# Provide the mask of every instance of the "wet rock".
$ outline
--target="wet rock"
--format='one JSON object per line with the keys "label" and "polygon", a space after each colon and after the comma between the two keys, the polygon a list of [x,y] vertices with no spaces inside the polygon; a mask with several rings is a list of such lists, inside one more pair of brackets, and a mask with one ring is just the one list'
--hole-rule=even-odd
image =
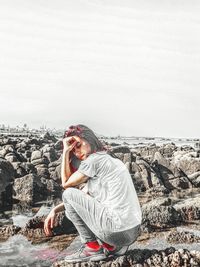
{"label": "wet rock", "polygon": [[[53,237],[46,236],[44,232],[44,221],[46,217],[46,215],[42,216],[37,216],[27,222],[26,226],[19,231],[19,233],[24,235],[25,236],[34,243],[40,243],[45,242],[51,239]],[[56,216],[53,231],[52,229],[53,236],[58,235],[69,234],[73,234],[77,233],[77,232],[74,226],[71,221],[67,219],[64,212],[59,212]]]}
{"label": "wet rock", "polygon": [[0,227],[0,242],[5,241],[11,236],[15,235],[22,229],[19,227],[14,225],[10,225],[8,226],[4,226]]}

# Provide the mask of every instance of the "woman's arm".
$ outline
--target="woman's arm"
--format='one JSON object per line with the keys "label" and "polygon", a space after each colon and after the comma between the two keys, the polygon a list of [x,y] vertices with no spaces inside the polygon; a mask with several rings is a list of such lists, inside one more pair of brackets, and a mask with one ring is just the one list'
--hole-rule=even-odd
{"label": "woman's arm", "polygon": [[44,231],[47,236],[51,236],[52,234],[52,229],[54,226],[54,225],[56,214],[57,213],[64,210],[64,204],[63,202],[59,204],[52,209],[46,218],[44,222]]}
{"label": "woman's arm", "polygon": [[72,173],[70,167],[70,160],[69,156],[70,152],[71,151],[63,150],[62,160],[61,167],[61,176],[62,186],[64,186],[64,185],[67,181],[71,175]]}
{"label": "woman's arm", "polygon": [[[62,186],[66,183],[70,176],[71,176],[72,172],[70,168],[70,151],[73,149],[77,142],[77,140],[72,137],[68,137],[63,139],[63,152],[62,156],[61,171],[61,176]],[[73,143],[70,143],[71,142]]]}
{"label": "woman's arm", "polygon": [[63,183],[63,188],[66,189],[70,187],[74,187],[74,186],[78,185],[87,181],[89,177],[83,174],[78,171],[77,171],[73,173],[68,179],[64,185]]}

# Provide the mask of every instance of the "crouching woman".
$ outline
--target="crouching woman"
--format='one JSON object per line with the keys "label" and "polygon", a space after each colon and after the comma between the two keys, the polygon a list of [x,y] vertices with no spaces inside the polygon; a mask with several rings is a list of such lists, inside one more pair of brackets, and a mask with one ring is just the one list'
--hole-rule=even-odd
{"label": "crouching woman", "polygon": [[[50,235],[56,213],[64,209],[67,217],[73,222],[80,236],[82,244],[81,248],[76,252],[64,259],[68,262],[95,261],[102,260],[113,255],[123,255],[128,249],[129,245],[135,241],[140,233],[140,228],[142,217],[141,210],[136,191],[128,169],[124,163],[106,150],[93,131],[86,126],[81,125],[71,126],[65,133],[63,141],[63,153],[61,169],[62,186],[65,190],[63,194],[63,202],[54,208],[47,217],[45,221],[44,228],[46,235]],[[86,182],[86,186],[81,190],[75,187]]]}

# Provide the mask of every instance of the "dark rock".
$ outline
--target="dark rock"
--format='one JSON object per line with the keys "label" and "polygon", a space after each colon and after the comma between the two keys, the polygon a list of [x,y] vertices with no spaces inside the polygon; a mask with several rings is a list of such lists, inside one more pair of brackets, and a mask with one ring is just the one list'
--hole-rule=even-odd
{"label": "dark rock", "polygon": [[170,180],[171,185],[174,187],[184,189],[190,188],[191,185],[189,181],[186,177],[179,177],[181,178],[176,178],[172,180]]}
{"label": "dark rock", "polygon": [[43,154],[47,159],[48,157],[49,162],[53,162],[57,160],[58,159],[55,149],[51,146],[47,144],[45,146],[41,148],[41,150]]}
{"label": "dark rock", "polygon": [[40,137],[45,141],[51,141],[55,143],[57,141],[56,137],[48,132],[47,132]]}
{"label": "dark rock", "polygon": [[125,154],[126,153],[130,153],[131,152],[129,147],[127,146],[121,146],[121,145],[117,147],[113,147],[112,150],[113,153],[121,153]]}
{"label": "dark rock", "polygon": [[56,150],[58,150],[58,151],[63,149],[63,144],[62,140],[58,140],[54,145]]}
{"label": "dark rock", "polygon": [[11,182],[13,182],[14,178],[14,169],[11,163],[2,158],[0,158],[0,207],[3,207],[7,205],[7,204],[11,204],[12,200],[12,195]]}

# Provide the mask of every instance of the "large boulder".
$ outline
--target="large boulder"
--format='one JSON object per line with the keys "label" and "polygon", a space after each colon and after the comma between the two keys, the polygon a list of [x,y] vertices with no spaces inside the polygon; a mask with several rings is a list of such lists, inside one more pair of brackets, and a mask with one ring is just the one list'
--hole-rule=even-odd
{"label": "large boulder", "polygon": [[174,208],[172,204],[172,200],[169,198],[161,197],[147,203],[142,206],[143,220],[142,222],[144,229],[150,231],[154,229],[173,226],[178,224],[180,223],[182,218],[181,217],[178,211]]}
{"label": "large boulder", "polygon": [[11,163],[0,157],[0,207],[3,207],[12,202],[12,187],[11,183],[13,182],[14,178],[14,169]]}
{"label": "large boulder", "polygon": [[197,196],[190,198],[188,198],[179,202],[174,205],[175,210],[180,214],[181,214],[182,221],[188,222],[186,221],[200,220],[200,194],[197,195]]}
{"label": "large boulder", "polygon": [[182,170],[185,175],[187,175],[187,176],[197,172],[200,171],[200,159],[197,154],[197,153],[198,152],[178,151],[174,153],[174,158],[173,156],[172,163],[173,163],[180,169]]}
{"label": "large boulder", "polygon": [[58,158],[57,154],[54,148],[54,147],[51,146],[46,144],[41,150],[42,150],[43,154],[49,161],[49,162],[53,162],[57,160]]}
{"label": "large boulder", "polygon": [[20,201],[27,202],[33,204],[39,201],[44,200],[46,199],[48,195],[48,191],[46,186],[43,182],[42,184],[40,177],[34,174],[28,174],[23,177],[15,179],[13,189],[14,190],[13,194],[13,198],[18,200]]}

